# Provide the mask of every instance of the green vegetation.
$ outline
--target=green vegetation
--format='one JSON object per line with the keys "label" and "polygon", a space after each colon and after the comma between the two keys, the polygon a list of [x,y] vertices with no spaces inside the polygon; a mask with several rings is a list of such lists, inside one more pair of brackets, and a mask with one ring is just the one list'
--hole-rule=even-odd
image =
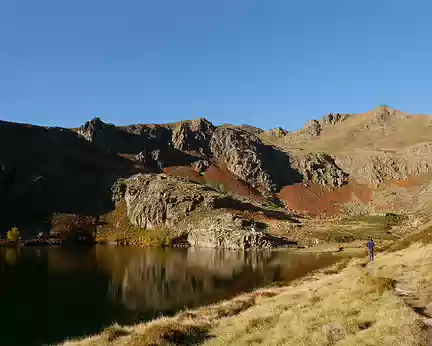
{"label": "green vegetation", "polygon": [[17,227],[13,227],[10,231],[7,232],[7,238],[9,242],[13,243],[17,243],[21,238],[21,234],[18,228]]}
{"label": "green vegetation", "polygon": [[391,232],[392,227],[400,225],[402,221],[406,219],[405,216],[392,213],[377,213],[379,214],[362,215],[343,219],[338,222],[334,222],[325,229],[323,233],[323,239],[328,242],[346,243],[358,240],[366,240],[371,237],[377,240],[395,240],[396,238]]}
{"label": "green vegetation", "polygon": [[125,202],[121,202],[116,204],[116,209],[110,213],[102,216],[97,228],[96,239],[99,242],[104,243],[113,241],[119,244],[127,244],[143,246],[171,247],[173,235],[169,230],[163,229],[150,229],[144,230],[132,224],[131,223],[127,215],[127,208]]}
{"label": "green vegetation", "polygon": [[228,187],[224,184],[217,182],[209,181],[205,183],[205,185],[221,193],[226,194],[230,191]]}
{"label": "green vegetation", "polygon": [[352,218],[351,221],[356,221],[368,224],[371,230],[379,231],[389,231],[394,226],[399,225],[402,221],[406,219],[406,216],[400,215],[393,213],[381,213],[377,214],[363,215]]}

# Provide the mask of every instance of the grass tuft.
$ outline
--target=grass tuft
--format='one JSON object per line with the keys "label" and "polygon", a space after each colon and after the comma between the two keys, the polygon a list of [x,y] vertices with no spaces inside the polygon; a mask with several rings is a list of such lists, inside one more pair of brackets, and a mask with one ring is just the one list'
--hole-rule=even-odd
{"label": "grass tuft", "polygon": [[111,326],[104,329],[101,335],[101,339],[106,341],[106,342],[110,343],[114,341],[123,336],[129,335],[130,333],[124,329],[119,326],[115,325]]}

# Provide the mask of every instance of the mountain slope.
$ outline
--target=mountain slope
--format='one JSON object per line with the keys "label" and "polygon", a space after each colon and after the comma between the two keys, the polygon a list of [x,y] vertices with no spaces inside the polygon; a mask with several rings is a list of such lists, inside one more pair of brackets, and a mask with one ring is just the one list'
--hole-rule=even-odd
{"label": "mountain slope", "polygon": [[[321,218],[378,212],[397,212],[417,217],[429,215],[428,197],[432,188],[429,172],[432,166],[432,134],[430,117],[422,115],[410,115],[383,106],[361,114],[331,114],[318,121],[310,121],[305,128],[295,132],[288,132],[281,129],[265,131],[245,125],[239,126],[227,125],[215,126],[205,119],[190,120],[177,123],[124,126],[118,127],[95,118],[77,129],[47,128],[15,123],[0,122],[0,203],[3,213],[0,223],[0,229],[5,230],[15,225],[28,230],[29,235],[50,220],[54,213],[85,215],[111,220],[104,228],[114,227],[115,217],[104,218],[116,208],[112,200],[112,188],[120,178],[129,178],[131,187],[137,173],[154,173],[143,178],[147,183],[134,187],[138,192],[160,176],[167,174],[165,181],[170,181],[170,190],[181,189],[187,181],[206,187],[198,195],[205,195],[208,188],[222,197],[229,196],[233,203],[223,206],[224,212],[265,224],[265,228],[291,241],[304,240],[291,214],[303,214]],[[157,218],[170,219],[167,215],[179,212],[166,191],[132,209],[127,209],[127,217],[134,215],[130,222],[139,226],[135,220],[143,217],[137,210],[148,210],[144,204],[149,203],[159,204],[162,211],[145,216],[147,224],[166,227],[165,221],[159,224]],[[188,210],[180,211],[182,220],[190,220],[192,225],[205,224],[204,220],[197,220]],[[215,215],[215,206],[206,205],[202,214],[220,218],[222,214]],[[200,203],[201,196],[194,203]]]}

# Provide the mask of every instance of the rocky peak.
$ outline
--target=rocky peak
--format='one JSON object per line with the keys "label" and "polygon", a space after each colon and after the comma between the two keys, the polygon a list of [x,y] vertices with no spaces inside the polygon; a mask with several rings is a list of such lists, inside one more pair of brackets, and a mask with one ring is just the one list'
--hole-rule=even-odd
{"label": "rocky peak", "polygon": [[175,148],[187,152],[196,152],[206,157],[209,153],[209,143],[215,129],[215,126],[204,118],[200,118],[192,121],[186,121],[182,122],[176,127],[174,129],[172,133],[172,142]]}
{"label": "rocky peak", "polygon": [[261,150],[264,145],[259,138],[252,134],[242,130],[226,127],[218,127],[214,132],[210,144],[211,151],[216,161],[226,166],[227,169],[245,181],[249,183],[254,187],[263,190],[269,191],[273,190],[272,181],[270,174],[263,169],[263,159]]}
{"label": "rocky peak", "polygon": [[285,136],[290,132],[286,130],[279,126],[279,127],[274,128],[268,131],[267,134],[268,135],[277,137],[281,137]]}
{"label": "rocky peak", "polygon": [[239,129],[250,133],[254,135],[258,135],[264,132],[263,130],[257,127],[245,124],[241,124],[243,125],[221,125],[223,126],[230,127],[235,129]]}
{"label": "rocky peak", "polygon": [[317,137],[321,134],[322,128],[321,124],[319,121],[315,120],[311,120],[309,121],[308,121],[304,129],[304,133],[312,138]]}
{"label": "rocky peak", "polygon": [[99,117],[96,117],[88,121],[78,129],[78,134],[80,135],[90,142],[93,142],[94,139],[96,134],[104,130],[104,128],[108,127],[111,128],[115,126],[113,125],[104,123]]}
{"label": "rocky peak", "polygon": [[390,128],[395,121],[409,118],[405,114],[399,111],[393,109],[387,106],[381,106],[376,108],[376,109],[372,111],[372,118],[369,119],[365,126],[367,130],[375,132],[380,132],[385,131],[390,125]]}
{"label": "rocky peak", "polygon": [[300,173],[294,169],[291,164],[291,159],[287,154],[272,146],[266,145],[256,136],[248,132],[237,129],[225,127],[218,127],[214,133],[210,145],[211,151],[215,160],[234,174],[255,188],[264,193],[272,193],[277,191],[283,186],[302,181],[302,177]]}

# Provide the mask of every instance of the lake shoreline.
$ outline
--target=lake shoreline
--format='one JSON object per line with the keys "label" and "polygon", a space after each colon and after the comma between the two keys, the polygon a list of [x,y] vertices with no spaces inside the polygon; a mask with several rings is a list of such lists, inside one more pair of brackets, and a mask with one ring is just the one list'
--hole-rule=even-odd
{"label": "lake shoreline", "polygon": [[239,345],[249,345],[254,339],[257,344],[269,345],[284,344],[326,344],[329,339],[344,340],[350,345],[368,341],[372,345],[379,344],[422,345],[426,340],[426,331],[422,326],[423,317],[416,313],[398,293],[398,282],[404,282],[406,287],[417,287],[417,301],[427,304],[427,297],[432,296],[432,289],[423,282],[426,277],[430,277],[432,272],[432,245],[422,245],[416,244],[408,248],[395,252],[382,253],[374,262],[370,262],[365,258],[341,259],[341,261],[327,268],[314,271],[284,286],[261,288],[215,304],[180,312],[172,317],[164,317],[151,321],[129,326],[112,325],[97,335],[80,340],[66,342],[61,345],[68,346],[130,345],[180,345],[185,344],[224,345],[232,343]]}
{"label": "lake shoreline", "polygon": [[[123,247],[144,248],[203,248],[198,246],[190,246],[192,245],[182,243],[178,244],[173,244],[170,246],[165,246],[150,244],[145,244],[123,243],[111,241],[95,241],[91,243],[85,242],[86,243],[67,244],[61,239],[27,239],[19,241],[18,243],[5,240],[0,240],[0,247],[11,247],[18,246],[22,247],[37,246],[63,246],[67,245],[78,246],[94,246],[98,245]],[[291,251],[301,253],[314,253],[331,254],[343,252],[348,253],[360,253],[366,251],[360,245],[347,243],[348,244],[323,243],[307,247],[303,246],[282,246],[268,249],[252,248],[240,250],[233,250],[236,251],[276,251]]]}
{"label": "lake shoreline", "polygon": [[[183,249],[169,248],[97,245],[93,246],[43,246],[7,246],[0,249],[2,291],[0,297],[3,314],[0,344],[19,344],[35,346],[58,343],[68,337],[79,338],[99,333],[114,322],[130,325],[143,321],[150,321],[162,315],[173,316],[187,308],[195,309],[233,298],[245,292],[251,292],[261,287],[274,286],[303,276],[311,271],[339,261],[339,255],[327,254],[301,254],[294,251],[277,251],[271,250],[247,251],[192,247]],[[14,334],[13,325],[27,324],[27,332],[19,335]],[[69,316],[80,316],[90,305],[92,310],[86,313],[86,318],[75,318],[71,321]],[[13,314],[17,309],[26,310],[27,314]],[[46,324],[52,325],[50,329],[44,328]]]}

